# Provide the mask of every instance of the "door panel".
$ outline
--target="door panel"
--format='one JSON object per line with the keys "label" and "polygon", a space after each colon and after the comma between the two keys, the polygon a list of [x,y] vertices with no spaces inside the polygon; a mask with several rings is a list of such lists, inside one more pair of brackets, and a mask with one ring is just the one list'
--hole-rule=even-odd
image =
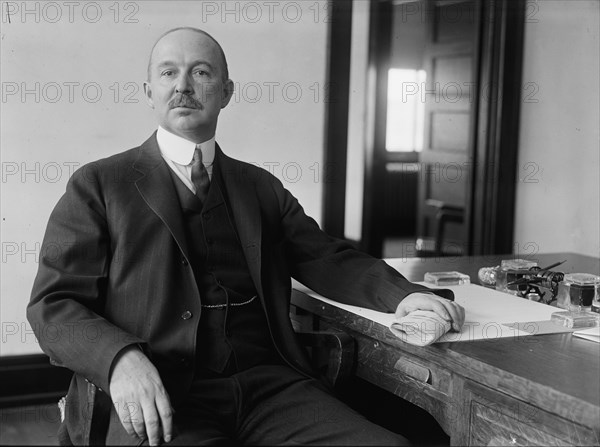
{"label": "door panel", "polygon": [[[429,39],[425,49],[425,64],[427,75],[425,93],[425,142],[420,161],[423,173],[419,190],[418,232],[420,237],[433,237],[436,215],[427,202],[432,200],[466,210],[470,200],[469,180],[471,176],[468,169],[473,149],[473,100],[476,89],[474,83],[474,66],[478,20],[475,1],[460,1],[437,1],[428,8]],[[467,225],[455,223],[445,233],[445,239],[455,247],[463,246],[463,253],[467,251]]]}
{"label": "door panel", "polygon": [[[429,139],[431,143],[428,151],[441,152],[453,152],[466,153],[468,148],[469,140],[469,125],[471,116],[469,111],[456,111],[440,110],[438,111],[432,111],[430,116]],[[424,160],[435,161],[435,155],[431,156],[424,156]],[[460,161],[463,161],[461,157]]]}

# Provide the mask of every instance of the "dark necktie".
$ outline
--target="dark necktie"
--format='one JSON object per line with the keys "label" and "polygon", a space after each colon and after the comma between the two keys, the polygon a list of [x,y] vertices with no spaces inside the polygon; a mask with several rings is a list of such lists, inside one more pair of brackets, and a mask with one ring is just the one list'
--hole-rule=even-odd
{"label": "dark necktie", "polygon": [[204,203],[207,196],[210,183],[209,175],[202,161],[202,153],[199,146],[197,146],[194,153],[191,174],[191,180],[196,190],[196,196]]}

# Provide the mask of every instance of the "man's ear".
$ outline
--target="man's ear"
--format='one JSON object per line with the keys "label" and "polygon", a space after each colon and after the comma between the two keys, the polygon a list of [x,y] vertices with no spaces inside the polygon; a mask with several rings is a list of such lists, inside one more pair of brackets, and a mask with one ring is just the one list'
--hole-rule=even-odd
{"label": "man's ear", "polygon": [[232,80],[228,78],[228,80],[224,82],[222,92],[221,108],[225,108],[227,106],[231,99],[233,95],[234,91],[234,84]]}
{"label": "man's ear", "polygon": [[143,85],[145,97],[147,102],[152,109],[154,109],[154,105],[152,97],[152,91],[150,85],[148,81],[145,81]]}

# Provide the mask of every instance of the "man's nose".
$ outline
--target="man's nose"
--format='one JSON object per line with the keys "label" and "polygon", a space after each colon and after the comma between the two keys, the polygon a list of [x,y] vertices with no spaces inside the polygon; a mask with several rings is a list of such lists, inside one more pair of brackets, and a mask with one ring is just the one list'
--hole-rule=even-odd
{"label": "man's nose", "polygon": [[176,85],[176,93],[187,94],[192,94],[193,92],[193,85],[190,78],[187,74],[183,73],[178,77]]}

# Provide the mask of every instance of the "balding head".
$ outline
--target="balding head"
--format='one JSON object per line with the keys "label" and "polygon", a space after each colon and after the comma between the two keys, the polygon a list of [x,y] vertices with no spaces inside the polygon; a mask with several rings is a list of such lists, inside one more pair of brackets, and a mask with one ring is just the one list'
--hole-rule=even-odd
{"label": "balding head", "polygon": [[144,89],[148,103],[153,108],[158,119],[159,125],[170,132],[196,143],[206,141],[214,136],[220,110],[227,106],[233,94],[234,89],[233,82],[228,79],[227,63],[222,49],[216,40],[204,31],[194,28],[176,28],[162,35],[153,47],[148,68],[148,80],[144,84]]}
{"label": "balding head", "polygon": [[208,33],[200,29],[192,27],[176,27],[162,34],[153,45],[150,54],[147,69],[147,80],[150,81],[152,74],[152,67],[155,49],[163,39],[173,33],[180,32],[191,32],[200,34],[210,39],[215,44],[221,59],[221,65],[219,68],[224,82],[229,79],[228,65],[224,51],[218,41]]}

